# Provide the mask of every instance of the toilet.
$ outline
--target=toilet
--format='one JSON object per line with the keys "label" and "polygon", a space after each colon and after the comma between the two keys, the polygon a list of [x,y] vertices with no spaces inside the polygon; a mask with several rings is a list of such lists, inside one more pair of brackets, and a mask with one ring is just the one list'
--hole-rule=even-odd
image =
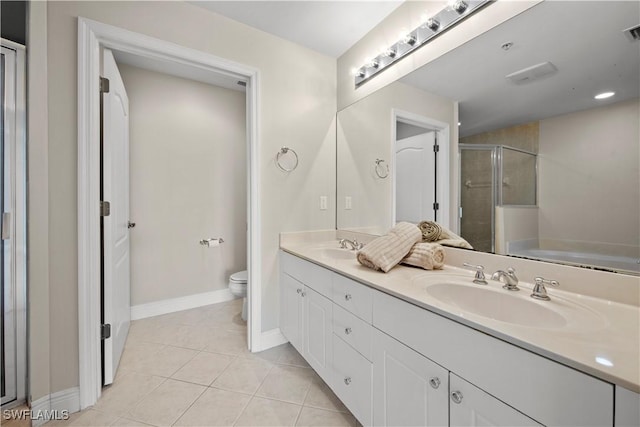
{"label": "toilet", "polygon": [[242,297],[243,299],[242,313],[241,315],[243,320],[246,321],[247,319],[247,288],[248,274],[246,270],[245,271],[237,272],[231,275],[229,279],[229,289],[232,294],[237,297]]}

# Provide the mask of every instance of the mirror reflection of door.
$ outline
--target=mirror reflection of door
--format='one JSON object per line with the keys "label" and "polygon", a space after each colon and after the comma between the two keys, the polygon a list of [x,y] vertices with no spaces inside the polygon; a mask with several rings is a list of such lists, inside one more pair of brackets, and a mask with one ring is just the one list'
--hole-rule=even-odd
{"label": "mirror reflection of door", "polygon": [[436,220],[436,152],[434,147],[437,143],[437,131],[398,121],[396,126],[395,163],[396,222],[406,221],[416,223],[426,220]]}

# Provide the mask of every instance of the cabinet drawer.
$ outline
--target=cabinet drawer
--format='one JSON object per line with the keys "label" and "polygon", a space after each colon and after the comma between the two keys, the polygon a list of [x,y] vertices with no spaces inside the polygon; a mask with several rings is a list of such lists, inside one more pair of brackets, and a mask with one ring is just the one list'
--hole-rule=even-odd
{"label": "cabinet drawer", "polygon": [[337,274],[333,274],[333,288],[332,293],[333,297],[333,301],[366,322],[371,324],[372,316],[372,289],[362,284]]}
{"label": "cabinet drawer", "polygon": [[332,284],[331,275],[331,271],[312,263],[292,255],[285,252],[281,252],[281,269],[282,271],[328,298],[331,298],[331,290]]}
{"label": "cabinet drawer", "polygon": [[613,385],[528,351],[396,298],[373,290],[373,325],[432,360],[464,378],[473,384],[544,425],[565,426],[611,426],[613,422]]}
{"label": "cabinet drawer", "polygon": [[371,361],[372,333],[372,326],[358,318],[334,303],[333,310],[333,333],[341,338],[355,349],[367,359]]}
{"label": "cabinet drawer", "polygon": [[333,339],[333,350],[334,354],[333,371],[333,378],[332,385],[336,394],[362,425],[369,426],[372,422],[372,364],[356,351],[334,334]]}

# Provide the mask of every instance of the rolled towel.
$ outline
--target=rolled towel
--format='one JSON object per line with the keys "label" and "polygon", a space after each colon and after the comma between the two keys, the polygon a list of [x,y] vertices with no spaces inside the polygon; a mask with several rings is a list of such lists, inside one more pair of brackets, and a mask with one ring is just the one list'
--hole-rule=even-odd
{"label": "rolled towel", "polygon": [[421,221],[418,226],[422,233],[422,242],[433,242],[442,239],[443,230],[441,226],[435,222],[431,221]]}
{"label": "rolled towel", "polygon": [[445,253],[444,249],[440,244],[424,242],[422,243],[417,243],[413,246],[408,254],[401,262],[401,263],[418,267],[428,270],[441,269],[444,264]]}
{"label": "rolled towel", "polygon": [[473,249],[473,247],[464,239],[445,227],[432,221],[423,221],[418,224],[418,226],[422,233],[422,242],[436,242],[442,245],[462,248]]}
{"label": "rolled towel", "polygon": [[385,273],[389,271],[403,259],[411,249],[415,243],[419,243],[422,237],[420,230],[412,223],[402,222],[398,224],[385,235],[377,238],[367,244],[364,248],[357,252],[357,259],[359,263],[367,267],[377,270],[381,270]]}

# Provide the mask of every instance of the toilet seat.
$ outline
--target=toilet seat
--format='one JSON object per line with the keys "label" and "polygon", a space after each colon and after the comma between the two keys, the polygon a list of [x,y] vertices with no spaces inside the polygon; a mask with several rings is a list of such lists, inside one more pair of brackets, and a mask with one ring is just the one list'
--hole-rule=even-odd
{"label": "toilet seat", "polygon": [[238,272],[231,275],[229,279],[230,282],[241,284],[246,284],[248,280],[248,273],[245,269],[245,271]]}

